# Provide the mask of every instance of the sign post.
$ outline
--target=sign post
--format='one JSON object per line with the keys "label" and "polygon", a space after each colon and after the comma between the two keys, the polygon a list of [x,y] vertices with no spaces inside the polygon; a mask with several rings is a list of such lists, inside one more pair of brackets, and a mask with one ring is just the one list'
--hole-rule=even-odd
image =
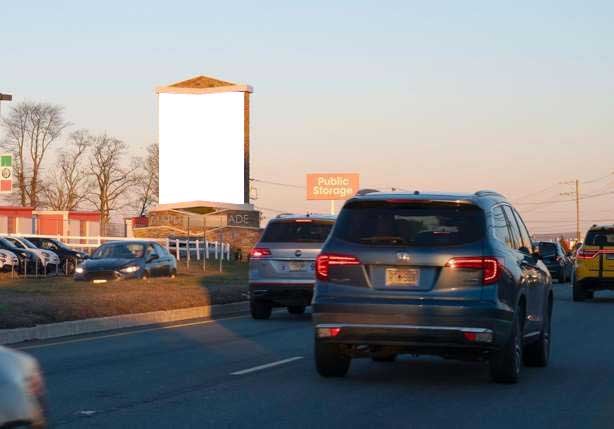
{"label": "sign post", "polygon": [[307,175],[307,200],[330,200],[330,206],[331,214],[335,215],[335,200],[346,200],[356,193],[359,189],[359,173],[311,173]]}

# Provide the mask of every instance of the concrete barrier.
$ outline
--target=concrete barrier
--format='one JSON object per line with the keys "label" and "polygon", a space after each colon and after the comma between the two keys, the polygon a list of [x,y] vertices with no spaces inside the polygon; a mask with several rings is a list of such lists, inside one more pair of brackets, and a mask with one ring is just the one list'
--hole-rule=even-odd
{"label": "concrete barrier", "polygon": [[0,344],[14,344],[26,341],[37,340],[42,340],[107,331],[126,328],[169,323],[194,319],[210,319],[242,314],[248,311],[250,304],[246,301],[235,303],[209,306],[205,306],[122,315],[71,321],[38,325],[33,327],[10,329],[0,329]]}

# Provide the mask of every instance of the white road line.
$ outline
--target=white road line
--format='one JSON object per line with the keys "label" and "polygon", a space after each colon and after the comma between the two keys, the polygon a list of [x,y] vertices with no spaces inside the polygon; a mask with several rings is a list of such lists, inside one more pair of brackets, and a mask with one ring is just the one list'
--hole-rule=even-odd
{"label": "white road line", "polygon": [[281,360],[266,364],[246,369],[234,372],[229,375],[243,375],[270,368],[278,366],[303,359],[303,356],[297,356]]}

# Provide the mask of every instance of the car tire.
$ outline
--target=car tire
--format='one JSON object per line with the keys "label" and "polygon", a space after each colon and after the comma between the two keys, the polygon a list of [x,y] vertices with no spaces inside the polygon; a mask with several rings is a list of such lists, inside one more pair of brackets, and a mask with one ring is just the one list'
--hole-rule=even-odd
{"label": "car tire", "polygon": [[572,285],[572,298],[574,302],[579,302],[584,301],[589,297],[587,291],[586,291],[578,284],[574,281]]}
{"label": "car tire", "polygon": [[265,320],[270,318],[272,313],[272,306],[270,303],[259,301],[250,301],[250,310],[252,318],[258,320]]}
{"label": "car tire", "polygon": [[339,344],[323,342],[316,340],[315,343],[315,359],[316,369],[319,375],[326,378],[333,377],[344,377],[349,370],[351,362],[351,357],[344,353]]}
{"label": "car tire", "polygon": [[525,347],[523,355],[524,364],[527,366],[540,367],[544,367],[548,365],[550,355],[551,339],[551,323],[552,309],[553,305],[551,296],[548,300],[548,307],[544,315],[544,322],[538,341],[530,344]]}
{"label": "car tire", "polygon": [[522,326],[521,322],[524,317],[517,308],[514,316],[511,333],[509,338],[499,351],[495,352],[490,359],[490,372],[492,380],[498,383],[505,383],[512,384],[518,381],[523,360],[522,333]]}
{"label": "car tire", "polygon": [[174,279],[175,278],[177,274],[177,270],[173,268],[170,273],[170,278]]}
{"label": "car tire", "polygon": [[299,305],[296,305],[292,306],[288,306],[287,309],[288,313],[295,315],[301,315],[305,313],[306,307],[307,306]]}

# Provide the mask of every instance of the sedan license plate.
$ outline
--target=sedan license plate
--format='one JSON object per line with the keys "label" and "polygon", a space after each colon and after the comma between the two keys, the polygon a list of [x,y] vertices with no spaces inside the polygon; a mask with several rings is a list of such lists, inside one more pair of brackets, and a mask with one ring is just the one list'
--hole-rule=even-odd
{"label": "sedan license plate", "polygon": [[307,264],[304,262],[293,261],[289,262],[289,271],[296,272],[306,271],[307,269]]}
{"label": "sedan license plate", "polygon": [[419,272],[417,269],[405,268],[387,268],[385,273],[386,275],[386,286],[391,287],[395,287],[400,286],[404,287],[413,286],[417,286],[418,282]]}
{"label": "sedan license plate", "polygon": [[105,279],[97,279],[93,280],[93,283],[96,284],[100,284],[107,283],[107,280]]}

